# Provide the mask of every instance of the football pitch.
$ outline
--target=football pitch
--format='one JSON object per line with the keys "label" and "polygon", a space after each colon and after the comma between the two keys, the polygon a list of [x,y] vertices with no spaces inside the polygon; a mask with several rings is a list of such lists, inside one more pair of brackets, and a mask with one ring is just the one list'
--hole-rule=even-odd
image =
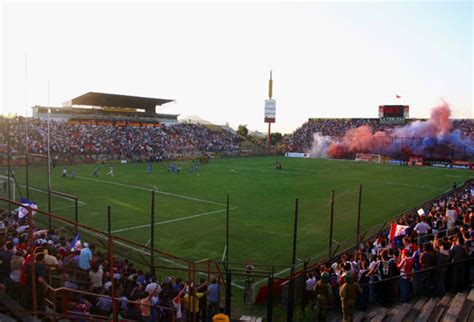
{"label": "football pitch", "polygon": [[[226,195],[230,194],[230,234],[229,253],[231,261],[288,265],[291,261],[293,222],[295,198],[299,198],[299,213],[297,251],[297,258],[301,259],[327,252],[331,190],[335,191],[334,241],[339,242],[355,237],[359,184],[363,185],[361,220],[362,230],[379,225],[388,219],[450,189],[455,181],[459,185],[473,175],[469,170],[442,169],[423,167],[405,167],[334,160],[312,159],[295,159],[280,157],[257,157],[249,158],[213,159],[206,165],[200,165],[199,174],[190,172],[190,162],[181,163],[181,174],[170,173],[166,163],[154,163],[152,174],[146,173],[147,163],[114,164],[114,177],[107,175],[110,164],[99,165],[99,177],[92,176],[95,165],[76,165],[77,178],[61,178],[62,165],[52,169],[52,190],[79,196],[79,219],[81,223],[106,231],[107,224],[107,205],[111,205],[113,226],[112,233],[144,244],[150,243],[150,210],[151,190],[156,189],[155,234],[155,247],[178,256],[196,260],[206,258],[221,260],[225,249],[226,215]],[[45,167],[30,167],[30,199],[36,201],[40,209],[47,210],[47,195],[40,190],[46,190],[47,176]],[[52,200],[52,212],[70,219],[74,219],[74,202],[65,198],[54,196]],[[16,194],[17,200],[20,192],[24,195],[25,171],[19,166],[16,170],[17,183],[20,189]],[[282,171],[275,171],[275,161],[282,162]],[[69,175],[74,167],[67,165]]]}

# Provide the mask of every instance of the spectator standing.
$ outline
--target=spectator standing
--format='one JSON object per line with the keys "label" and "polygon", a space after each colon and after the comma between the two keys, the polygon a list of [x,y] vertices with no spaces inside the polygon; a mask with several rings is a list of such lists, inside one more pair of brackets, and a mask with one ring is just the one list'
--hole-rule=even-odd
{"label": "spectator standing", "polygon": [[451,261],[453,264],[451,272],[451,283],[452,291],[457,292],[464,290],[465,270],[465,265],[464,261],[467,257],[466,255],[466,251],[464,247],[461,243],[462,239],[457,236],[453,237],[453,244],[450,250]]}
{"label": "spectator standing", "polygon": [[5,245],[5,246],[0,252],[0,284],[4,284],[7,278],[9,278],[11,271],[11,260],[14,254],[14,245],[12,241],[8,241]]}
{"label": "spectator standing", "polygon": [[331,304],[333,296],[332,287],[330,283],[329,284],[330,278],[330,274],[327,272],[323,272],[321,275],[321,279],[316,283],[315,290],[315,296],[317,307],[317,313],[318,321],[324,321]]}
{"label": "spectator standing", "polygon": [[79,266],[82,270],[87,271],[91,268],[92,253],[91,248],[94,249],[94,245],[89,246],[89,244],[88,243],[84,243],[84,248],[80,251],[79,260]]}
{"label": "spectator standing", "polygon": [[353,314],[358,296],[360,296],[363,292],[361,288],[357,282],[353,282],[350,274],[345,274],[344,279],[345,282],[340,289],[340,296],[342,305],[343,317],[343,322],[351,322],[353,319]]}
{"label": "spectator standing", "polygon": [[408,249],[404,249],[401,254],[401,261],[396,265],[400,271],[400,277],[399,281],[400,285],[400,300],[405,303],[409,301],[409,297],[411,285],[411,275],[413,268],[413,264],[414,262],[412,258]]}
{"label": "spectator standing", "polygon": [[219,284],[218,284],[216,279],[214,278],[211,282],[211,283],[208,287],[207,293],[208,305],[209,314],[211,317],[215,315],[218,311],[219,296],[220,290]]}

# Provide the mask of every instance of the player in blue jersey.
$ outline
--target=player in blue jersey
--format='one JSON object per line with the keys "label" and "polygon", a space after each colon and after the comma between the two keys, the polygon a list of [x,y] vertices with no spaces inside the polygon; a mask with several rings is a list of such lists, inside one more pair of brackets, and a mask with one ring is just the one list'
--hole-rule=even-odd
{"label": "player in blue jersey", "polygon": [[146,171],[147,174],[151,174],[153,172],[153,168],[151,163],[148,163]]}

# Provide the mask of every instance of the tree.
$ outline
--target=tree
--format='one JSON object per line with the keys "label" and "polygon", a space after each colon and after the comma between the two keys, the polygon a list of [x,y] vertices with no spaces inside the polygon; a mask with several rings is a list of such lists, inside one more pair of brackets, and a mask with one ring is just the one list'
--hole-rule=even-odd
{"label": "tree", "polygon": [[239,125],[237,131],[238,134],[244,137],[247,137],[248,135],[248,131],[246,123],[245,125]]}
{"label": "tree", "polygon": [[273,132],[275,133],[271,133],[270,137],[270,141],[271,145],[275,145],[280,144],[283,138],[282,134],[278,132]]}

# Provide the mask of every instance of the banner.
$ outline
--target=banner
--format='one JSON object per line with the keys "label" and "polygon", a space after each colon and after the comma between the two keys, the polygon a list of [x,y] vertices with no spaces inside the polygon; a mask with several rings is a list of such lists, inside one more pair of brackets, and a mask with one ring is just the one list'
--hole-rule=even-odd
{"label": "banner", "polygon": [[298,158],[308,158],[309,156],[309,155],[305,153],[291,152],[287,152],[286,154],[285,152],[285,157]]}
{"label": "banner", "polygon": [[400,236],[405,235],[405,230],[410,227],[408,226],[407,226],[396,224],[392,224],[391,228],[390,233],[389,239],[392,240],[397,237]]}
{"label": "banner", "polygon": [[264,122],[269,123],[275,123],[276,115],[276,101],[272,99],[268,99],[270,100],[265,100],[265,111]]}

